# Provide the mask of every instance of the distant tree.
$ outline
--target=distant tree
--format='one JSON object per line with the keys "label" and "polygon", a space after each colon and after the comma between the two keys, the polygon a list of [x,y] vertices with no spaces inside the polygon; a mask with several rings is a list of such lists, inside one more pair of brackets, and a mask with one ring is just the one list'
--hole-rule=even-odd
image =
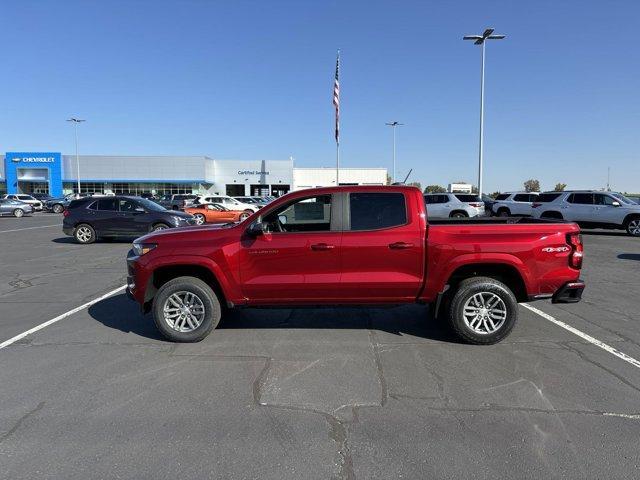
{"label": "distant tree", "polygon": [[564,190],[567,186],[567,184],[561,183],[557,183],[554,188],[554,191],[559,192],[564,191]]}
{"label": "distant tree", "polygon": [[498,198],[496,197],[502,193],[497,191],[495,192],[494,192],[488,195],[493,199],[494,199]]}
{"label": "distant tree", "polygon": [[411,182],[406,185],[410,186],[414,186],[421,190],[422,190],[421,183],[419,182]]}
{"label": "distant tree", "polygon": [[392,181],[391,175],[387,174],[386,179],[386,185],[391,185]]}
{"label": "distant tree", "polygon": [[472,193],[477,194],[479,192],[478,187],[474,186],[472,186]]}
{"label": "distant tree", "polygon": [[530,179],[524,182],[524,187],[526,192],[539,192],[540,190],[540,184],[538,180],[536,179]]}
{"label": "distant tree", "polygon": [[447,189],[439,185],[429,185],[425,187],[424,192],[425,193],[445,193]]}

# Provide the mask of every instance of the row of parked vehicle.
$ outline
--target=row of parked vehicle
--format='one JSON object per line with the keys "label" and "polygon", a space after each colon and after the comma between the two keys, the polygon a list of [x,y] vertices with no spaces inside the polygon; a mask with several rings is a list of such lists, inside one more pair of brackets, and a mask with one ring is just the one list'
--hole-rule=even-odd
{"label": "row of parked vehicle", "polygon": [[640,236],[640,205],[637,199],[630,199],[620,193],[586,190],[579,191],[549,192],[509,192],[498,195],[495,199],[484,199],[477,195],[454,193],[424,194],[429,218],[453,218],[476,217],[486,215],[502,217],[531,217],[535,218],[573,221],[585,228],[625,229],[629,235]]}

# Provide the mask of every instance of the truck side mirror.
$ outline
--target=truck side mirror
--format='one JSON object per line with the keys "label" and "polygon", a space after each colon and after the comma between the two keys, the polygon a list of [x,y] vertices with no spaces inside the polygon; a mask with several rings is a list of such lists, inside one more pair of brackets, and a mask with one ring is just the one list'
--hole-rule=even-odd
{"label": "truck side mirror", "polygon": [[259,236],[264,235],[266,228],[265,230],[265,225],[264,223],[260,221],[256,221],[249,226],[246,232],[249,236],[254,238]]}

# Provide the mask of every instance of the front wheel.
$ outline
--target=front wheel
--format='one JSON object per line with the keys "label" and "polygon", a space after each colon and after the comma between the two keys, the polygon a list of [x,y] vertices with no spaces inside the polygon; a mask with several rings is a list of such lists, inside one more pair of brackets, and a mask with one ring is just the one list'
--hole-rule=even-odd
{"label": "front wheel", "polygon": [[452,328],[458,337],[467,343],[479,345],[495,344],[505,338],[512,330],[517,322],[518,312],[517,300],[512,292],[506,285],[499,281],[488,277],[472,277],[461,282],[457,291],[453,297],[449,309],[449,321]]}
{"label": "front wheel", "polygon": [[14,217],[19,218],[23,217],[24,216],[24,212],[22,209],[18,208],[13,211],[13,213]]}
{"label": "front wheel", "polygon": [[155,323],[159,331],[168,339],[175,342],[198,342],[205,338],[219,323],[221,316],[221,305],[215,293],[204,281],[193,277],[177,277],[161,286],[153,301],[152,309]]}
{"label": "front wheel", "polygon": [[63,206],[59,204],[55,204],[54,206],[53,204],[52,210],[53,212],[58,214],[63,212],[64,211],[64,207]]}
{"label": "front wheel", "polygon": [[633,218],[628,221],[627,222],[625,228],[628,234],[635,237],[640,237],[640,218]]}
{"label": "front wheel", "polygon": [[194,215],[195,223],[198,225],[202,225],[206,223],[206,219],[204,215],[199,213],[198,213]]}
{"label": "front wheel", "polygon": [[154,232],[164,230],[170,228],[169,226],[163,223],[160,223],[153,225],[152,230]]}
{"label": "front wheel", "polygon": [[240,223],[241,222],[245,220],[254,213],[253,211],[249,210],[245,210],[244,212],[240,214],[239,219]]}

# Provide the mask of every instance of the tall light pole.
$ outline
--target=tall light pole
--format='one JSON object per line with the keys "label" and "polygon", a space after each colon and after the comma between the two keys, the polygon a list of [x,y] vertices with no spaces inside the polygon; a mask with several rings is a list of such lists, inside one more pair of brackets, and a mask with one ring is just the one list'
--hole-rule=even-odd
{"label": "tall light pole", "polygon": [[480,104],[480,122],[479,145],[478,187],[478,195],[482,195],[483,155],[484,103],[484,83],[485,61],[485,46],[486,40],[500,40],[505,38],[505,35],[493,35],[494,29],[492,28],[487,28],[482,35],[468,35],[463,37],[464,40],[474,40],[474,45],[481,45],[481,81]]}
{"label": "tall light pole", "polygon": [[393,162],[392,179],[392,183],[395,183],[396,169],[396,127],[405,125],[396,121],[392,121],[394,122],[386,123],[387,126],[391,126],[393,131]]}
{"label": "tall light pole", "polygon": [[72,117],[66,121],[71,122],[74,124],[75,136],[76,163],[77,173],[77,186],[78,194],[82,193],[81,192],[80,181],[80,170],[78,144],[78,133],[77,128],[79,123],[85,122],[87,120]]}

